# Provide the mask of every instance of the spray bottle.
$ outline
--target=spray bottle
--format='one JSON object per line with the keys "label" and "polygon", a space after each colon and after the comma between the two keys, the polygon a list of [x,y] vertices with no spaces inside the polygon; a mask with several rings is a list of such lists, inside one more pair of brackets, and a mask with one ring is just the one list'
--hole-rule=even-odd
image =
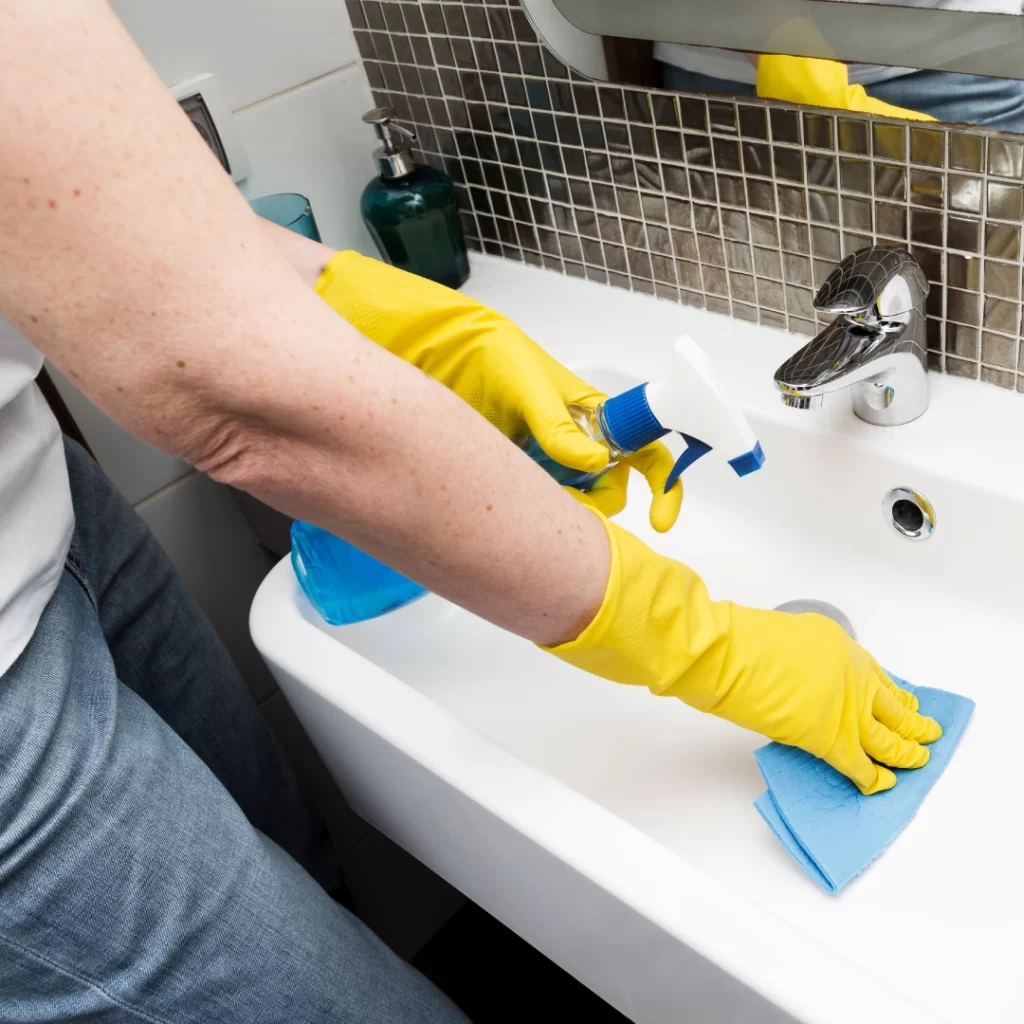
{"label": "spray bottle", "polygon": [[[671,432],[680,433],[687,446],[672,469],[665,486],[666,493],[686,468],[713,449],[719,452],[740,478],[761,468],[765,458],[760,443],[743,414],[716,383],[710,362],[700,347],[685,334],[675,342],[672,368],[665,377],[637,386],[596,406],[571,405],[567,408],[574,422],[587,436],[607,447],[611,455],[609,466]],[[561,484],[586,491],[607,471],[581,472],[552,460],[531,436],[522,448]]]}

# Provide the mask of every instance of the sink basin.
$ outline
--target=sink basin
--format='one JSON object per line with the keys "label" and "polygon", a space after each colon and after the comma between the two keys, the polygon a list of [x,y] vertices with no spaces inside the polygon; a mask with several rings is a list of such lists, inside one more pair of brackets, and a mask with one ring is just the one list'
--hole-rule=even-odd
{"label": "sink basin", "polygon": [[[932,408],[919,422],[896,428],[876,428],[854,419],[847,395],[833,396],[818,413],[786,410],[773,392],[772,371],[804,339],[661,301],[482,257],[466,290],[513,317],[555,355],[599,385],[615,392],[665,370],[674,338],[685,330],[701,342],[755,426],[768,459],[764,470],[741,480],[711,455],[687,470],[684,509],[676,530],[661,538],[648,528],[643,480],[635,479],[622,524],[702,573],[713,596],[766,607],[802,597],[830,602],[848,615],[859,637],[888,668],[915,683],[960,691],[979,705],[959,750],[914,821],[881,859],[837,897],[821,893],[791,861],[752,807],[763,786],[752,755],[763,739],[669,700],[587,676],[433,595],[372,622],[334,629],[316,618],[285,560],[268,577],[252,605],[253,638],[352,805],[359,813],[639,1024],[692,1021],[923,1022],[1024,1021],[1024,884],[1013,882],[1024,851],[1013,759],[1024,708],[1019,631],[1024,620],[1024,399],[992,387],[932,374]],[[902,538],[883,517],[882,500],[892,487],[911,487],[932,502],[939,525],[926,542]]]}

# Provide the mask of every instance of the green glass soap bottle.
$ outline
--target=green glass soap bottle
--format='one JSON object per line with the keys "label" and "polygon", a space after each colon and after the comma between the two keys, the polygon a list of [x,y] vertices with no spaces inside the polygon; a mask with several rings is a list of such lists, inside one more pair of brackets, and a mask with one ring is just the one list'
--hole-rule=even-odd
{"label": "green glass soap bottle", "polygon": [[458,212],[455,189],[451,178],[440,170],[414,162],[408,142],[415,141],[415,134],[395,122],[395,111],[390,108],[378,108],[363,114],[363,121],[373,126],[383,145],[374,152],[380,174],[365,187],[361,199],[361,214],[384,260],[392,265],[454,288],[464,283],[469,274],[467,250]]}

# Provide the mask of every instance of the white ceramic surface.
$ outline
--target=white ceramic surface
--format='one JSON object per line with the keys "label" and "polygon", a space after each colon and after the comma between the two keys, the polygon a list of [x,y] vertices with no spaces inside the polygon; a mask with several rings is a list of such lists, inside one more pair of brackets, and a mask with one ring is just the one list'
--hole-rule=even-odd
{"label": "white ceramic surface", "polygon": [[[1018,633],[1024,610],[1020,579],[1024,566],[1024,400],[994,387],[932,375],[932,408],[919,422],[898,428],[873,428],[853,418],[846,395],[830,399],[819,414],[785,410],[772,390],[772,369],[806,339],[499,260],[477,258],[466,290],[516,319],[557,356],[611,391],[655,375],[666,366],[673,338],[684,329],[701,342],[758,430],[768,461],[763,471],[741,481],[710,456],[687,471],[683,516],[672,534],[658,538],[646,526],[644,484],[638,480],[622,523],[701,572],[714,596],[765,606],[811,596],[840,606],[882,663],[914,682],[966,692],[979,705],[959,751],[913,823],[881,859],[837,898],[820,892],[785,854],[751,805],[763,788],[752,755],[761,739],[670,701],[588,677],[434,596],[378,620],[339,630],[321,624],[300,593],[287,561],[278,565],[257,594],[250,620],[257,645],[355,809],[639,1024],[693,1021],[936,1022],[1007,1024],[1024,1020],[1022,833],[1018,806],[1016,725],[1024,714]],[[882,519],[881,498],[893,486],[915,487],[934,503],[939,528],[924,544],[901,539]]]}

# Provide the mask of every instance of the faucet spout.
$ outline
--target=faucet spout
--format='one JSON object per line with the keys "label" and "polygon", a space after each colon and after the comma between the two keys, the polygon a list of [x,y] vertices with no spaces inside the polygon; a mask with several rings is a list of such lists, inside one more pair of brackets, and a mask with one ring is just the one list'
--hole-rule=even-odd
{"label": "faucet spout", "polygon": [[899,425],[920,417],[928,407],[927,358],[924,301],[928,293],[928,283],[909,251],[874,247],[848,256],[827,280],[814,299],[818,310],[838,313],[836,319],[777,369],[774,382],[787,406],[804,409],[816,407],[826,394],[846,389],[851,391],[854,411],[860,418],[877,425]]}

